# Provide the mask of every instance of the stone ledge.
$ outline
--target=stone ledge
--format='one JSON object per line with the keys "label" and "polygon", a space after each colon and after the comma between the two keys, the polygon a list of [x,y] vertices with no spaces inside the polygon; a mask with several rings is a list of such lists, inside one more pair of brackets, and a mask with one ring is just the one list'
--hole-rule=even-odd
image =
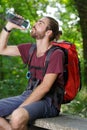
{"label": "stone ledge", "polygon": [[45,128],[51,130],[87,130],[87,118],[83,118],[71,115],[61,114],[60,115],[60,116],[52,118],[38,119],[34,122],[34,124],[35,126]]}

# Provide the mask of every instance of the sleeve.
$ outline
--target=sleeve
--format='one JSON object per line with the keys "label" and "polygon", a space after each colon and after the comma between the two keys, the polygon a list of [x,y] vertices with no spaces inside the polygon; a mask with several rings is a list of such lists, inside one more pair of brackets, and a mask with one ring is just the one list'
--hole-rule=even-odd
{"label": "sleeve", "polygon": [[58,49],[59,50],[55,50],[51,55],[50,59],[46,73],[46,74],[51,73],[59,74],[63,73],[64,67],[64,55],[63,51]]}
{"label": "sleeve", "polygon": [[21,57],[24,63],[26,64],[29,56],[29,50],[32,45],[33,44],[27,43],[26,44],[22,44],[18,45],[18,48],[21,55]]}

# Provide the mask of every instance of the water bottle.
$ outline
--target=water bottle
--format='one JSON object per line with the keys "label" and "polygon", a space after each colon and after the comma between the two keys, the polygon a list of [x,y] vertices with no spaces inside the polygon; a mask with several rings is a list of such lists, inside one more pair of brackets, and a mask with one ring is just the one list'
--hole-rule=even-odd
{"label": "water bottle", "polygon": [[22,27],[23,28],[28,29],[30,27],[30,23],[29,20],[25,20],[24,18],[20,17],[16,14],[14,13],[14,9],[12,7],[10,10],[9,8],[6,12],[6,20],[7,20],[17,25]]}

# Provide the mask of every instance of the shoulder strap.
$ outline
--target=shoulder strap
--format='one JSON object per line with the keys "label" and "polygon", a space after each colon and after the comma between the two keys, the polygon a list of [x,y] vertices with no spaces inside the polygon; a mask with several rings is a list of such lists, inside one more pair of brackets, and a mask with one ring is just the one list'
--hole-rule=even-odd
{"label": "shoulder strap", "polygon": [[47,69],[50,59],[51,54],[57,49],[61,48],[57,46],[52,46],[47,52],[45,60],[45,66],[43,72],[43,77],[45,74]]}
{"label": "shoulder strap", "polygon": [[27,65],[30,64],[34,51],[36,48],[36,44],[32,44],[31,48],[30,48],[28,57],[27,61]]}

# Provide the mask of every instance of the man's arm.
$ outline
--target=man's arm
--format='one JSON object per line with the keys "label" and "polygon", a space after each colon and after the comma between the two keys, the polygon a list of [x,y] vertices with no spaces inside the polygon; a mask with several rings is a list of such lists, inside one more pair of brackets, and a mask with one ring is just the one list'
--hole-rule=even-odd
{"label": "man's arm", "polygon": [[44,78],[42,83],[41,84],[36,87],[38,88],[35,88],[31,95],[22,103],[20,107],[23,106],[27,105],[28,104],[38,101],[44,97],[50,90],[57,77],[57,74],[46,74]]}
{"label": "man's arm", "polygon": [[[0,55],[4,55],[15,56],[20,56],[20,53],[17,47],[18,46],[8,46],[7,44],[10,33],[11,32],[9,32],[4,29],[3,29],[0,35]],[[10,22],[9,21],[6,25],[6,29],[8,30],[12,30],[14,28],[19,29],[23,29],[18,26]]]}

